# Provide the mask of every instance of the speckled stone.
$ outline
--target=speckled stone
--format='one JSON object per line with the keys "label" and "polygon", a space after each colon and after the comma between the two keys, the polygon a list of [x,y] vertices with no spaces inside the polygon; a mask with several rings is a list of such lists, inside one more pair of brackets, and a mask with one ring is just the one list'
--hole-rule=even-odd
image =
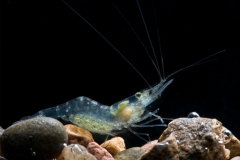
{"label": "speckled stone", "polygon": [[130,148],[121,152],[120,152],[116,155],[114,157],[115,160],[138,160],[146,151],[147,150],[140,148],[142,147],[132,147],[134,148]]}
{"label": "speckled stone", "polygon": [[68,138],[67,133],[64,127],[60,122],[52,118],[42,117],[40,118],[36,118],[23,121],[13,125],[6,129],[2,135],[1,140],[1,150],[4,157],[9,160],[14,160],[18,159],[25,160],[51,160],[58,157],[64,147],[63,143],[67,143]]}
{"label": "speckled stone", "polygon": [[113,157],[118,153],[126,149],[125,144],[123,138],[119,137],[114,137],[116,138],[113,138],[107,141],[102,144],[101,143],[101,147],[105,148]]}
{"label": "speckled stone", "polygon": [[92,143],[89,143],[87,148],[88,152],[95,156],[97,160],[114,160],[114,159],[110,153],[105,149],[100,146],[100,145],[95,142],[90,142]]}
{"label": "speckled stone", "polygon": [[91,133],[88,131],[79,127],[74,125],[69,124],[64,126],[68,134],[68,145],[73,144],[79,144],[85,147],[87,147],[87,146],[90,142],[94,142],[94,140]]}
{"label": "speckled stone", "polygon": [[179,155],[179,159],[184,160],[226,160],[229,158],[230,152],[228,149],[225,149],[224,140],[225,142],[224,136],[222,132],[222,123],[215,119],[201,118],[181,118],[171,121],[166,129],[163,133],[159,139],[159,143],[163,141],[172,133],[176,138],[180,152]]}
{"label": "speckled stone", "polygon": [[170,134],[165,140],[159,143],[156,143],[152,148],[142,155],[140,159],[139,160],[173,160],[179,160],[179,152],[177,143],[174,135],[172,134]]}
{"label": "speckled stone", "polygon": [[61,154],[58,158],[57,160],[97,160],[92,154],[88,153],[86,148],[84,146],[77,144],[72,144],[68,146],[63,149]]}

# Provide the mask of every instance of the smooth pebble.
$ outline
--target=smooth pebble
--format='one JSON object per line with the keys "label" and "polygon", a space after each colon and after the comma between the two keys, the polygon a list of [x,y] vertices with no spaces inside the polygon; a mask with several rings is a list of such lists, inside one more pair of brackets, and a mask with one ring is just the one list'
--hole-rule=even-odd
{"label": "smooth pebble", "polygon": [[11,126],[5,130],[1,137],[1,148],[2,154],[6,159],[11,160],[19,159],[30,160],[47,160],[57,158],[60,154],[65,145],[62,145],[68,141],[67,133],[64,127],[60,122],[52,118],[42,117],[40,118],[35,118],[23,121],[18,123]]}

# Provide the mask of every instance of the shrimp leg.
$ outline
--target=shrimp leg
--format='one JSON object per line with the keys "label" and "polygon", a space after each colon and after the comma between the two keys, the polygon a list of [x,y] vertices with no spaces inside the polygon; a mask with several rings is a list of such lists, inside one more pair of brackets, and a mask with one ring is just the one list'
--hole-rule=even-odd
{"label": "shrimp leg", "polygon": [[[148,143],[148,142],[152,142],[151,141],[150,137],[148,133],[141,133],[133,131],[127,123],[125,126],[128,130],[141,139]],[[144,135],[148,137],[149,141],[148,141],[141,136],[139,135]]]}

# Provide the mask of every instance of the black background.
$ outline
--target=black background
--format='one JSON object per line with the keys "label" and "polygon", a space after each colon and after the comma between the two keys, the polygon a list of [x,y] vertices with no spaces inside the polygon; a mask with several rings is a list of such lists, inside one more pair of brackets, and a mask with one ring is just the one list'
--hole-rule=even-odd
{"label": "black background", "polygon": [[[33,1],[19,0],[1,1],[1,97],[0,126],[6,128],[22,117],[36,113],[40,110],[58,105],[79,96],[86,96],[106,105],[110,105],[132,95],[148,86],[131,66],[100,36],[60,0],[37,0]],[[185,117],[192,111],[196,111],[203,117],[216,118],[235,135],[240,139],[240,114],[239,81],[240,57],[239,36],[240,20],[239,1],[235,0],[225,1],[155,1],[155,8],[160,35],[166,75],[206,57],[219,51],[226,50],[226,52],[213,56],[219,60],[187,69],[174,76],[174,82],[166,89],[161,98],[152,105],[153,110],[157,107],[161,108],[158,114],[164,117],[174,118]],[[160,81],[157,73],[143,48],[132,31],[117,11],[112,4],[116,5],[132,25],[150,52],[151,48],[136,2],[132,0],[108,1],[100,0],[65,0],[72,6],[100,32],[135,66],[152,86]],[[139,0],[154,46],[159,58],[158,41],[153,9],[151,1]],[[129,131],[122,135],[128,147],[138,146],[145,143]],[[163,130],[163,127],[135,129],[136,131],[150,133],[151,139],[157,139]],[[104,140],[105,136],[100,136],[100,142]]]}

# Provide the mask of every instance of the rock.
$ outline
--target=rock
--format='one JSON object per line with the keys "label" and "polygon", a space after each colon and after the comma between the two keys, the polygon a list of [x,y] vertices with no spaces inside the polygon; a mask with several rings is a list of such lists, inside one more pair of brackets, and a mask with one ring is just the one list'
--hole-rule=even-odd
{"label": "rock", "polygon": [[240,154],[240,142],[233,134],[233,136],[230,142],[226,144],[225,145],[226,148],[230,150],[230,158],[232,158],[236,156],[239,156]]}
{"label": "rock", "polygon": [[90,142],[94,142],[94,140],[91,133],[90,132],[86,130],[81,128],[74,125],[69,124],[64,126],[68,134],[68,145],[73,144],[79,144],[85,146],[83,147],[87,147],[87,146]]}
{"label": "rock", "polygon": [[4,129],[0,126],[0,135],[3,133]]}
{"label": "rock", "polygon": [[146,152],[144,148],[143,150],[141,147],[132,147],[134,148],[130,148],[121,152],[120,152],[114,156],[114,159],[117,160],[137,160]]}
{"label": "rock", "polygon": [[88,153],[86,148],[84,146],[77,144],[72,144],[68,146],[63,149],[61,155],[56,159],[59,160],[97,160],[92,154]]}
{"label": "rock", "polygon": [[114,159],[110,153],[105,149],[103,148],[95,142],[90,142],[87,147],[88,152],[95,156],[97,160],[114,160]]}
{"label": "rock", "polygon": [[158,140],[154,140],[154,141],[149,142],[140,148],[147,150],[145,151],[148,151],[153,148],[153,146],[157,144],[158,142]]}
{"label": "rock", "polygon": [[238,156],[231,159],[232,160],[240,160],[240,156]]}
{"label": "rock", "polygon": [[157,160],[155,159],[164,160],[179,160],[179,154],[178,156],[179,151],[178,149],[178,145],[176,141],[175,136],[172,134],[170,134],[165,140],[161,142],[156,144],[149,150],[144,154],[142,156],[139,160]]}
{"label": "rock", "polygon": [[[1,139],[1,136],[4,131],[4,129],[0,126],[0,139]],[[1,143],[0,143],[0,158],[2,154],[1,154]],[[1,141],[1,140],[0,140]]]}
{"label": "rock", "polygon": [[[232,158],[240,155],[240,141],[233,135],[232,134],[231,141],[230,139],[229,143],[225,144],[225,147],[230,150],[230,158]],[[223,131],[227,128],[223,127],[222,132],[225,132]]]}
{"label": "rock", "polygon": [[102,144],[101,143],[101,147],[105,148],[113,157],[118,153],[126,149],[125,144],[123,138],[119,137],[114,137],[116,138],[113,138],[107,141]]}
{"label": "rock", "polygon": [[28,160],[47,160],[57,158],[61,152],[64,147],[64,143],[67,143],[67,133],[64,127],[60,122],[52,118],[42,117],[40,118],[35,118],[23,121],[13,125],[6,129],[2,135],[1,140],[1,147],[2,154],[6,159],[11,160],[19,159]]}
{"label": "rock", "polygon": [[230,152],[228,149],[225,149],[224,140],[225,142],[224,136],[222,132],[222,126],[221,122],[220,122],[215,119],[202,118],[198,117],[199,118],[181,118],[174,120],[170,122],[167,129],[163,133],[159,139],[159,143],[163,141],[172,133],[176,138],[180,152],[179,155],[179,159],[184,160],[190,160],[188,159],[195,160],[226,160],[229,158]]}

